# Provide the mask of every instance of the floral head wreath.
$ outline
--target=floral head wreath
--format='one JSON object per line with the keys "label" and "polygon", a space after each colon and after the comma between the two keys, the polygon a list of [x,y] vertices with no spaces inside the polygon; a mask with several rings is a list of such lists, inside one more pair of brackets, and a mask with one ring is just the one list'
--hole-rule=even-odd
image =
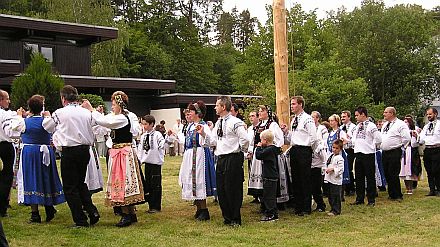
{"label": "floral head wreath", "polygon": [[197,103],[194,103],[193,106],[195,107],[197,115],[198,114],[202,114],[202,112],[200,108]]}
{"label": "floral head wreath", "polygon": [[123,100],[121,95],[116,95],[115,98],[116,103],[124,110],[128,109],[127,108],[127,106]]}

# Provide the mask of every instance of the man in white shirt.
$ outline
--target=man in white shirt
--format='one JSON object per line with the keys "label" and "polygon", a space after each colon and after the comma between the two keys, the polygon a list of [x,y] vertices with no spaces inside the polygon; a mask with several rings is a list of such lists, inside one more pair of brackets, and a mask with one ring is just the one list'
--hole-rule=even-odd
{"label": "man in white shirt", "polygon": [[179,133],[182,132],[183,126],[182,122],[181,124],[181,119],[179,118],[180,119],[176,119],[176,124],[173,125],[173,131],[177,136],[177,138],[174,144],[174,147],[175,145],[177,155],[183,155],[184,147],[183,148],[183,143],[179,138]]}
{"label": "man in white shirt", "polygon": [[423,159],[428,178],[428,182],[430,191],[426,196],[440,196],[440,125],[437,119],[438,113],[437,109],[433,108],[428,108],[426,112],[427,117],[429,122],[425,125],[419,136],[419,144],[425,144],[425,147]]}
{"label": "man in white shirt", "polygon": [[344,144],[344,149],[347,155],[348,162],[348,166],[350,179],[350,183],[345,186],[345,192],[347,196],[350,196],[355,194],[355,181],[353,171],[353,166],[355,157],[354,154],[353,144],[351,140],[352,138],[353,131],[356,125],[355,124],[351,122],[351,115],[350,111],[346,110],[341,112],[341,116],[342,126],[339,128],[344,131],[347,135],[348,142]]}
{"label": "man in white shirt", "polygon": [[327,158],[326,149],[326,142],[329,135],[328,130],[324,125],[320,124],[321,120],[321,114],[317,111],[312,111],[311,116],[314,121],[316,128],[317,135],[318,141],[318,145],[319,152],[313,152],[312,158],[311,175],[311,188],[313,199],[317,206],[315,211],[320,212],[325,212],[326,205],[323,199],[323,191],[322,193],[323,180],[322,169],[325,168]]}
{"label": "man in white shirt", "polygon": [[400,180],[399,174],[400,174],[401,165],[402,147],[405,147],[411,140],[410,132],[408,126],[401,120],[397,118],[395,107],[386,107],[383,113],[384,119],[385,121],[382,126],[381,132],[382,144],[381,142],[382,156],[382,162],[384,169],[385,176],[388,186],[389,199],[394,200],[399,200],[403,199],[403,195],[401,191]]}
{"label": "man in white shirt", "polygon": [[[91,112],[84,108],[77,102],[78,98],[78,94],[77,89],[69,85],[65,85],[60,91],[61,101],[64,107],[57,110],[50,117],[50,113],[46,112],[44,114],[43,126],[49,130],[56,131],[58,142],[62,147],[61,166],[61,175],[63,183],[63,188],[66,200],[71,211],[73,219],[75,223],[74,227],[87,227],[98,222],[100,217],[97,208],[93,204],[91,198],[85,179],[87,168],[90,158],[89,148],[94,143],[94,137],[92,127],[92,117]],[[83,210],[87,211],[90,221],[89,222]]]}
{"label": "man in white shirt", "polygon": [[241,226],[241,218],[240,209],[242,205],[243,195],[244,169],[243,170],[244,154],[248,149],[249,141],[247,137],[246,127],[244,122],[230,114],[232,103],[229,96],[219,96],[215,107],[216,113],[219,117],[211,133],[205,133],[202,128],[197,127],[198,132],[202,137],[207,145],[216,147],[215,154],[218,158],[216,170],[216,177],[219,203],[224,219],[224,224],[234,226]]}
{"label": "man in white shirt", "polygon": [[295,115],[294,119],[292,120],[290,132],[284,124],[282,127],[285,137],[285,144],[289,144],[292,146],[290,150],[290,163],[293,182],[293,192],[296,203],[295,204],[295,214],[299,216],[303,216],[311,213],[311,175],[312,155],[318,143],[315,124],[311,116],[304,111],[305,102],[303,96],[294,96],[291,100],[291,110]]}
{"label": "man in white shirt", "polygon": [[351,205],[359,205],[364,204],[365,194],[365,178],[367,182],[367,192],[368,206],[375,206],[376,189],[375,170],[375,157],[376,147],[381,141],[381,136],[375,124],[368,120],[368,112],[366,108],[361,106],[355,110],[355,117],[358,123],[353,132],[352,140],[354,145],[355,161],[356,194],[356,201]]}
{"label": "man in white shirt", "polygon": [[17,115],[16,112],[13,112],[8,109],[10,102],[9,94],[5,90],[0,90],[0,122],[1,126],[0,133],[0,158],[3,163],[3,169],[0,173],[0,217],[7,217],[7,210],[9,203],[9,197],[13,179],[13,168],[15,153],[11,138],[8,132],[12,118]]}

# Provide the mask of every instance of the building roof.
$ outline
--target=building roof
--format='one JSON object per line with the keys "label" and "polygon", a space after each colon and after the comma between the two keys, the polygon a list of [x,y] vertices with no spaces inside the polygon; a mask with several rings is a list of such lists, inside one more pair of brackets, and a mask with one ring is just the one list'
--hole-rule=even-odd
{"label": "building roof", "polygon": [[[138,89],[143,90],[147,89],[162,90],[170,90],[175,88],[175,80],[142,79],[136,78],[124,78],[106,77],[84,76],[61,75],[66,85],[71,85],[75,87],[86,88],[101,88],[124,89]],[[8,77],[6,78],[0,78],[0,86],[3,85],[10,86],[14,78],[15,77]]]}
{"label": "building roof", "polygon": [[126,78],[106,77],[84,76],[61,75],[67,85],[68,84],[77,87],[98,88],[102,87],[109,88],[137,89],[149,89],[170,90],[175,89],[175,80],[144,79],[138,78]]}
{"label": "building roof", "polygon": [[80,46],[118,38],[118,28],[98,26],[57,21],[41,19],[10,15],[0,14],[0,36],[4,36],[17,39],[31,38],[33,37],[42,38],[51,38],[57,41],[73,42]]}

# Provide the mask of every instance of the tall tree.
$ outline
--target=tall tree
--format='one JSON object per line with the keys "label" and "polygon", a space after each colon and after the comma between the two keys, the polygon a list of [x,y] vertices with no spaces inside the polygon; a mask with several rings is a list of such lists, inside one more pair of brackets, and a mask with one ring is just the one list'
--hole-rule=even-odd
{"label": "tall tree", "polygon": [[53,111],[60,107],[59,92],[64,85],[64,81],[56,74],[52,70],[51,63],[46,62],[45,58],[39,53],[34,53],[31,58],[31,62],[23,73],[13,81],[11,91],[11,97],[12,105],[17,108],[20,107],[26,107],[28,99],[35,94],[39,94],[45,97],[45,106],[48,111]]}
{"label": "tall tree", "polygon": [[432,99],[435,74],[435,62],[438,58],[438,46],[431,37],[439,30],[435,21],[421,6],[413,5],[397,5],[387,9],[382,1],[368,0],[363,2],[362,6],[349,13],[340,13],[337,22],[341,44],[338,50],[343,63],[354,68],[357,74],[365,79],[368,84],[369,91],[375,103],[381,102],[398,107],[401,112],[410,112],[421,105],[422,98]]}

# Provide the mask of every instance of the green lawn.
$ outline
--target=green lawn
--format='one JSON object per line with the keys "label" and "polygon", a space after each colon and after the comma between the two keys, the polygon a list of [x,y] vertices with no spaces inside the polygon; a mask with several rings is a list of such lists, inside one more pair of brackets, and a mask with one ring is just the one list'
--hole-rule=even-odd
{"label": "green lawn", "polygon": [[[374,208],[363,206],[349,206],[355,197],[348,197],[342,208],[342,215],[335,217],[328,216],[324,213],[315,213],[309,216],[301,217],[292,216],[291,210],[281,212],[279,222],[259,223],[258,205],[248,203],[253,199],[246,196],[242,207],[243,227],[233,228],[224,225],[218,205],[213,203],[211,197],[208,204],[212,219],[207,222],[197,222],[192,218],[195,210],[191,203],[181,200],[179,187],[177,183],[181,157],[167,157],[163,170],[163,212],[152,215],[146,213],[147,205],[137,206],[139,222],[129,227],[120,229],[114,226],[120,218],[113,215],[112,208],[104,206],[104,193],[94,194],[93,199],[101,214],[101,220],[96,226],[86,229],[70,229],[69,226],[73,224],[67,204],[57,206],[58,213],[51,223],[29,224],[30,208],[23,206],[18,206],[16,202],[16,191],[13,189],[12,208],[9,212],[10,217],[4,218],[3,223],[10,246],[157,246],[276,246],[411,246],[440,246],[440,197],[424,197],[428,190],[425,178],[412,196],[405,196],[403,203],[388,201],[386,192],[381,192]],[[45,217],[43,209],[41,212],[43,221]]]}

